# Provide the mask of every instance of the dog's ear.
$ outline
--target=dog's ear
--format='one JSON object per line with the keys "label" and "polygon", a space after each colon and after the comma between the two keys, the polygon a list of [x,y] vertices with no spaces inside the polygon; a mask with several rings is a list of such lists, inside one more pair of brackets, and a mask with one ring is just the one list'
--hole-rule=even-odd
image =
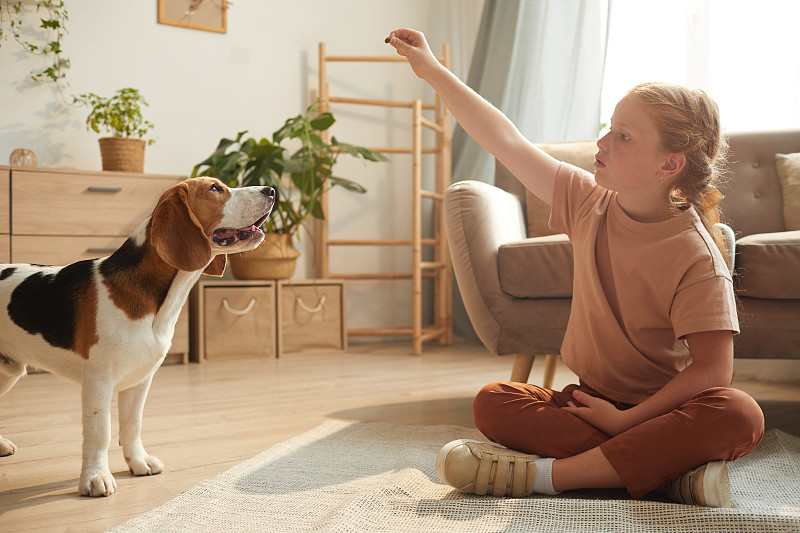
{"label": "dog's ear", "polygon": [[222,276],[225,270],[227,260],[227,256],[224,254],[219,254],[213,258],[203,272],[204,274],[218,277]]}
{"label": "dog's ear", "polygon": [[185,182],[176,185],[165,192],[160,199],[152,215],[150,233],[150,239],[160,257],[171,266],[178,269],[191,272],[206,267],[212,259],[211,247],[208,239],[203,230],[202,226],[192,211],[188,199],[188,186]]}

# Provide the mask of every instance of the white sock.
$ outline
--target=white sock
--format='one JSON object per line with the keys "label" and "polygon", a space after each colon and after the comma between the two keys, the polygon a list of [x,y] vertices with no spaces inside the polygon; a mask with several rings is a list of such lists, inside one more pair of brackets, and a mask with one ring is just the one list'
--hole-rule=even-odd
{"label": "white sock", "polygon": [[554,489],[552,479],[552,465],[555,460],[554,458],[541,458],[533,460],[537,470],[536,471],[533,484],[533,492],[546,495],[556,495],[561,493]]}

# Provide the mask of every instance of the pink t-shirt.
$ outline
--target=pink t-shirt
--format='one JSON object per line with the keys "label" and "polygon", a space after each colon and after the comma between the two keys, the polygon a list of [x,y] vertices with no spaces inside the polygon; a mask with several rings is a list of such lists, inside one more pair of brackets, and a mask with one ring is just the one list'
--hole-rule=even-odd
{"label": "pink t-shirt", "polygon": [[618,204],[616,193],[597,185],[590,173],[562,162],[557,175],[550,222],[551,227],[568,235],[573,245],[575,266],[571,312],[561,354],[565,364],[589,386],[608,397],[621,402],[636,404],[651,396],[692,362],[684,337],[690,333],[720,330],[739,331],[732,280],[722,255],[694,210],[690,208],[671,219],[661,223],[640,223],[630,218]]}

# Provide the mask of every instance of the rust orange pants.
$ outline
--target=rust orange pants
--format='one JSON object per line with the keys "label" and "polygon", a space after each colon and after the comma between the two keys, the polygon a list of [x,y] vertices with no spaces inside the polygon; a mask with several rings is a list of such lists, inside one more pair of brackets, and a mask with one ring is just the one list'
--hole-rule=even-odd
{"label": "rust orange pants", "polygon": [[476,427],[489,439],[508,448],[545,457],[566,458],[599,446],[633,498],[638,498],[664,485],[685,472],[710,461],[721,460],[732,461],[750,452],[763,437],[764,423],[763,413],[757,403],[744,392],[730,388],[713,388],[702,392],[672,412],[649,420],[613,437],[562,409],[572,398],[572,392],[577,389],[611,402],[619,409],[627,409],[633,406],[608,399],[585,385],[570,385],[560,392],[522,383],[500,382],[487,385],[476,396],[473,406]]}

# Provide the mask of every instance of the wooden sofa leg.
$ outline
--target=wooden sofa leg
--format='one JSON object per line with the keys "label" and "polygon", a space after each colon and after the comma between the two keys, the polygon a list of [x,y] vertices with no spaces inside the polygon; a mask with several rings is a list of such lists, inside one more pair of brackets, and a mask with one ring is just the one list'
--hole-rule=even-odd
{"label": "wooden sofa leg", "polygon": [[[516,382],[527,383],[530,375],[535,356],[528,354],[516,354],[514,361],[511,376],[511,381]],[[550,389],[552,387],[559,359],[559,354],[548,354],[546,356],[544,373],[542,387]]]}
{"label": "wooden sofa leg", "polygon": [[515,357],[512,369],[511,377],[511,381],[516,382],[527,383],[531,370],[535,356],[528,354],[517,354]]}
{"label": "wooden sofa leg", "polygon": [[546,358],[543,382],[543,387],[548,389],[552,388],[553,383],[556,372],[559,356],[558,354],[547,354]]}

